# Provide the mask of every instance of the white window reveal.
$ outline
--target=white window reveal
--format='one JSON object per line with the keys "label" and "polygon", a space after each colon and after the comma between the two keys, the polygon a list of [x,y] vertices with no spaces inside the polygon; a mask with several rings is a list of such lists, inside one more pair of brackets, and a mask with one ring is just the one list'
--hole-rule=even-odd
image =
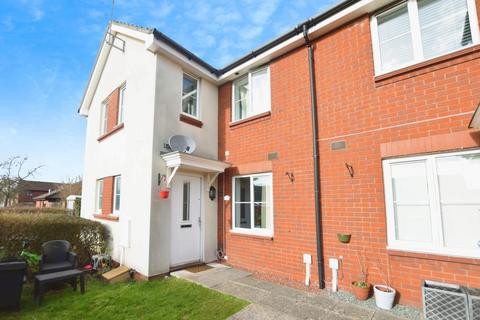
{"label": "white window reveal", "polygon": [[104,101],[103,101],[101,105],[100,116],[100,135],[107,133],[108,123],[108,99]]}
{"label": "white window reveal", "polygon": [[237,121],[259,114],[272,110],[271,109],[270,72],[268,66],[249,73],[245,76],[237,80],[233,84],[233,104],[232,121]]}
{"label": "white window reveal", "polygon": [[267,174],[259,174],[247,176],[233,177],[233,226],[232,231],[242,233],[269,236],[273,236],[273,213],[272,190],[272,176],[270,172]]}
{"label": "white window reveal", "polygon": [[183,75],[182,94],[182,112],[186,114],[194,117],[199,118],[198,94],[199,90],[198,89],[199,84],[199,80],[189,75],[184,73]]}
{"label": "white window reveal", "polygon": [[102,213],[103,197],[103,189],[104,183],[103,179],[100,179],[96,181],[96,196],[95,207],[95,211],[97,214],[101,214]]}
{"label": "white window reveal", "polygon": [[183,185],[183,198],[182,205],[183,203],[182,210],[182,222],[189,222],[190,220],[190,183],[189,181],[185,181]]}
{"label": "white window reveal", "polygon": [[121,176],[115,176],[114,179],[114,201],[113,212],[114,214],[118,214],[120,213],[121,203]]}
{"label": "white window reveal", "polygon": [[376,74],[381,74],[443,55],[479,43],[479,35],[475,0],[408,0],[384,12],[372,17],[371,21],[372,39]]}
{"label": "white window reveal", "polygon": [[383,164],[387,213],[388,245],[393,249],[458,256],[480,258],[480,151],[428,155],[408,158],[385,160]]}
{"label": "white window reveal", "polygon": [[125,98],[126,90],[126,85],[122,85],[124,86],[120,87],[119,96],[119,107],[117,121],[117,125],[123,123],[124,119]]}

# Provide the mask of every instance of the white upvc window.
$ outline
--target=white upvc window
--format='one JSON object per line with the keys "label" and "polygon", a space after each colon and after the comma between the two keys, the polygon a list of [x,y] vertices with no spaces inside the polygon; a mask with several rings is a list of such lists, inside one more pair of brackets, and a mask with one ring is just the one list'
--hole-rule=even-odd
{"label": "white upvc window", "polygon": [[119,103],[118,110],[117,125],[123,123],[124,119],[125,98],[126,90],[126,84],[125,84],[121,86],[119,92]]}
{"label": "white upvc window", "polygon": [[183,74],[182,89],[182,113],[196,118],[200,118],[199,101],[199,80],[191,75],[185,73]]}
{"label": "white upvc window", "polygon": [[233,82],[233,97],[232,106],[233,104],[232,121],[234,122],[259,114],[272,110],[271,109],[270,71],[268,67],[264,67],[251,72],[246,75],[238,79]]}
{"label": "white upvc window", "polygon": [[272,181],[272,173],[263,173],[254,175],[238,176],[233,178],[233,191],[232,232],[236,232],[241,233],[264,236],[273,236],[273,204]]}
{"label": "white upvc window", "polygon": [[376,75],[382,74],[459,50],[479,43],[479,35],[477,14],[475,0],[407,0],[379,14],[372,16],[371,25],[372,41]]}
{"label": "white upvc window", "polygon": [[96,188],[95,207],[95,211],[97,214],[101,214],[102,213],[103,197],[104,182],[103,179],[99,179],[97,180],[96,181]]}
{"label": "white upvc window", "polygon": [[113,205],[113,214],[117,215],[120,213],[121,205],[121,176],[119,175],[114,177],[114,186]]}
{"label": "white upvc window", "polygon": [[390,249],[463,257],[480,258],[480,150],[474,151],[436,154],[404,158],[384,160],[383,164],[387,218],[388,244]]}
{"label": "white upvc window", "polygon": [[104,101],[103,101],[101,105],[100,116],[100,135],[102,135],[106,133],[107,132],[108,124],[108,99]]}

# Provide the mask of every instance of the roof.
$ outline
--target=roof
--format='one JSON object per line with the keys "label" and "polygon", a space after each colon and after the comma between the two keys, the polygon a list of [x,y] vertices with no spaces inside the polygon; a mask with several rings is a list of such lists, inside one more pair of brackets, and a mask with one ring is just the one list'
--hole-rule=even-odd
{"label": "roof", "polygon": [[33,200],[46,200],[50,198],[51,199],[59,199],[60,197],[59,192],[60,194],[61,189],[57,189],[52,191],[51,191],[38,196],[33,198]]}
{"label": "roof", "polygon": [[59,188],[63,184],[53,182],[37,181],[25,180],[20,183],[20,188],[25,191],[45,191],[45,192]]}
{"label": "roof", "polygon": [[106,45],[106,40],[109,33],[115,34],[120,33],[144,42],[147,50],[155,53],[160,52],[174,59],[181,65],[195,70],[199,76],[204,77],[218,85],[235,78],[251,69],[267,63],[280,56],[305,44],[304,31],[309,39],[315,39],[361,16],[375,11],[397,0],[343,0],[310,19],[304,21],[285,33],[223,67],[219,68],[213,66],[161,32],[154,28],[148,28],[118,21],[111,21],[103,39],[83,97],[78,111],[81,115],[88,116],[88,112],[110,50],[111,45]]}

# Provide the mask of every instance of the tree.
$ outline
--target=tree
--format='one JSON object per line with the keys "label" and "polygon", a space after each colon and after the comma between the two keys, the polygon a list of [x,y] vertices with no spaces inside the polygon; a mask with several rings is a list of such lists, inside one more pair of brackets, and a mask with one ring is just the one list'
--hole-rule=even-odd
{"label": "tree", "polygon": [[67,177],[60,188],[60,194],[61,198],[65,200],[67,196],[74,195],[81,195],[82,189],[82,176],[78,176],[73,178]]}
{"label": "tree", "polygon": [[4,161],[0,161],[0,199],[3,203],[4,207],[9,206],[21,190],[23,181],[28,178],[32,178],[38,171],[43,166],[39,166],[29,169],[25,169],[25,165],[28,159],[27,157],[13,156]]}

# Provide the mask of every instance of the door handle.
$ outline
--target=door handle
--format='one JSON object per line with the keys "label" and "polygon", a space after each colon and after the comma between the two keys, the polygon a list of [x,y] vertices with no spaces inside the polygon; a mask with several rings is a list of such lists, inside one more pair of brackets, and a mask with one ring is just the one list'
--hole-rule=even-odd
{"label": "door handle", "polygon": [[181,225],[181,228],[190,228],[193,226],[190,224],[186,224],[188,225]]}

